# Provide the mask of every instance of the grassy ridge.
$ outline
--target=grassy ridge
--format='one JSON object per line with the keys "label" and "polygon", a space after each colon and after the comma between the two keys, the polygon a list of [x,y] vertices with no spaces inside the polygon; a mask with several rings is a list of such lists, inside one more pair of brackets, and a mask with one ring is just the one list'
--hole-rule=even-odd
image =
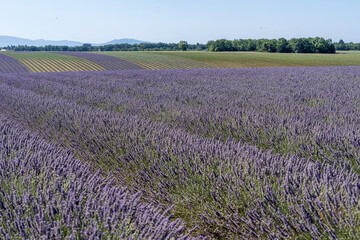
{"label": "grassy ridge", "polygon": [[42,52],[7,52],[3,53],[18,60],[28,68],[32,72],[54,72],[77,71],[94,71],[105,70],[104,68],[90,61],[83,58],[72,56],[64,55],[56,53]]}

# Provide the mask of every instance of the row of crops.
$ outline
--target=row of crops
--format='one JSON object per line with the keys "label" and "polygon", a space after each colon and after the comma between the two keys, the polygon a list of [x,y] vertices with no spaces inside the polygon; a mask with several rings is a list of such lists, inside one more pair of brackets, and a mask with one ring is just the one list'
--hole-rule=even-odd
{"label": "row of crops", "polygon": [[8,234],[6,239],[33,238],[78,238],[151,239],[170,239],[193,238],[238,239],[357,239],[360,234],[360,82],[359,67],[311,67],[305,68],[221,69],[89,72],[30,74],[1,74],[0,81],[1,180],[5,179],[0,186],[0,234]]}
{"label": "row of crops", "polygon": [[29,72],[29,70],[22,64],[16,59],[2,54],[0,54],[0,73],[14,73]]}
{"label": "row of crops", "polygon": [[13,239],[127,239],[189,239],[184,233],[185,228],[182,221],[171,219],[165,210],[140,202],[140,194],[131,194],[126,188],[117,185],[111,180],[112,176],[105,177],[91,171],[90,165],[83,162],[55,144],[48,143],[19,124],[16,124],[1,112],[0,117],[0,174],[1,178],[0,191],[0,238],[8,240]]}
{"label": "row of crops", "polygon": [[184,69],[207,68],[214,68],[214,66],[207,64],[203,62],[190,59],[184,57],[176,56],[170,56],[158,53],[134,52],[104,52],[100,53],[108,56],[112,56],[128,60],[146,69]]}
{"label": "row of crops", "polygon": [[[233,52],[229,53],[223,52],[182,52],[178,51],[168,52],[123,52],[93,52],[89,53],[83,52],[7,52],[0,54],[0,73],[29,71],[34,72],[52,72],[75,71],[93,71],[116,70],[157,69],[194,69],[199,68],[203,69],[212,68],[240,68],[263,67],[289,67],[312,66],[353,66],[360,65],[360,52],[343,52],[340,54],[287,54],[275,53]],[[5,56],[12,57],[5,59]]]}
{"label": "row of crops", "polygon": [[61,54],[64,54],[72,56],[84,58],[96,64],[97,64],[107,70],[126,70],[143,69],[142,67],[133,63],[120,58],[119,57],[107,56],[99,54],[95,54],[79,52],[64,52]]}
{"label": "row of crops", "polygon": [[95,71],[118,70],[151,69],[169,69],[167,68],[178,69],[205,68],[211,68],[212,66],[201,62],[181,57],[161,55],[142,52],[140,53],[120,53],[114,52],[98,54],[100,53],[69,52],[58,52],[54,53],[42,52],[8,52],[0,54],[0,73],[21,72],[25,71],[36,72],[55,72],[78,71]]}
{"label": "row of crops", "polygon": [[74,56],[70,56],[62,54],[54,53],[30,52],[6,52],[5,54],[10,57],[17,59],[21,63],[31,72],[53,72],[76,71],[97,71],[106,70],[106,69],[86,59]]}

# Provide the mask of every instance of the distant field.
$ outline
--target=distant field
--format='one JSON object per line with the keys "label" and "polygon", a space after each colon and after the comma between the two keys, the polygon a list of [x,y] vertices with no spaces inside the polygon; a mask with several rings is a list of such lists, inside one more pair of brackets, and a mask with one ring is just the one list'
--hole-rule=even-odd
{"label": "distant field", "polygon": [[101,52],[98,54],[102,54],[110,56],[121,58],[134,63],[146,69],[182,69],[205,68],[214,68],[206,63],[193,59],[187,57],[188,52],[181,56],[162,54],[159,52]]}
{"label": "distant field", "polygon": [[65,55],[56,53],[44,52],[6,52],[2,54],[12,57],[18,60],[23,64],[32,72],[54,72],[77,71],[96,71],[107,70],[102,67],[86,59],[78,57]]}
{"label": "distant field", "polygon": [[211,65],[215,67],[224,68],[270,67],[314,66],[352,66],[360,65],[360,51],[352,51],[350,52],[339,52],[339,54],[302,54],[270,53],[242,52],[216,52],[218,53],[210,52],[156,52],[157,55],[180,57],[202,62]]}
{"label": "distant field", "polygon": [[102,67],[107,70],[128,70],[143,69],[142,67],[138,65],[120,58],[112,56],[100,54],[95,54],[92,52],[89,53],[85,52],[61,52],[61,54],[70,55],[70,56],[74,56],[86,59]]}
{"label": "distant field", "polygon": [[[183,69],[206,68],[230,68],[285,67],[318,66],[356,66],[360,65],[360,51],[354,51],[338,52],[338,54],[298,54],[243,52],[198,52],[194,51],[184,52],[170,52],[93,52],[89,53],[81,52],[43,52],[5,52],[0,64],[0,72],[17,72],[26,71],[25,67],[32,72],[54,72],[77,71],[96,71],[119,70],[150,69]],[[10,56],[5,59],[5,55]]]}
{"label": "distant field", "polygon": [[360,51],[337,51],[337,53],[344,54],[359,54],[360,56]]}

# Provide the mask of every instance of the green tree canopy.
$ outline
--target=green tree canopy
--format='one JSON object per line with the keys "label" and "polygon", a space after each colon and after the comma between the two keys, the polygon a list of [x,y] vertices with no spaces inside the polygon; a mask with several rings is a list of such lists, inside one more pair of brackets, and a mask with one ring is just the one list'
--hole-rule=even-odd
{"label": "green tree canopy", "polygon": [[187,41],[182,41],[184,40],[180,41],[178,45],[179,49],[183,51],[187,51],[188,47],[189,46]]}

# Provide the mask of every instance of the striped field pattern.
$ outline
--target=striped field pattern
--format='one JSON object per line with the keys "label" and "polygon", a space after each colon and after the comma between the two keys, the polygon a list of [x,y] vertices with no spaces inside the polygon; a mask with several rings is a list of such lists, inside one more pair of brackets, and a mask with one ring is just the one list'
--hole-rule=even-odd
{"label": "striped field pattern", "polygon": [[207,64],[203,62],[190,59],[183,57],[173,56],[160,54],[152,52],[101,52],[98,54],[102,54],[112,56],[124,59],[134,63],[146,69],[185,69],[206,68],[214,68],[214,66]]}
{"label": "striped field pattern", "polygon": [[360,239],[360,66],[336,67],[287,67],[281,68],[148,70],[47,73],[0,74],[0,239],[174,239],[190,240],[189,233],[197,239],[280,240],[324,240]]}
{"label": "striped field pattern", "polygon": [[266,67],[291,67],[314,66],[356,66],[360,65],[360,51],[352,51],[337,52],[341,54],[308,54],[280,53],[243,52],[209,52],[191,51],[187,52],[175,51],[163,51],[156,54],[162,55],[185,58],[211,65],[220,68],[250,68],[257,67],[255,68]]}
{"label": "striped field pattern", "polygon": [[33,72],[56,72],[79,71],[96,71],[119,70],[158,69],[175,69],[218,68],[250,68],[273,67],[290,67],[313,66],[353,66],[360,65],[360,51],[352,52],[341,52],[341,54],[294,54],[246,52],[216,52],[218,53],[193,51],[185,52],[178,51],[148,52],[93,52],[89,53],[85,52],[2,52],[0,56],[0,73]]}
{"label": "striped field pattern", "polygon": [[112,56],[96,54],[92,53],[78,52],[59,52],[62,54],[83,58],[88,60],[102,67],[107,70],[127,70],[144,69],[144,68],[138,65],[120,58]]}
{"label": "striped field pattern", "polygon": [[29,72],[29,70],[22,64],[16,59],[13,58],[3,54],[0,54],[0,73],[18,73]]}
{"label": "striped field pattern", "polygon": [[6,52],[5,54],[18,60],[23,64],[32,72],[56,72],[79,71],[101,71],[106,69],[86,59],[78,57],[55,53],[43,52]]}

